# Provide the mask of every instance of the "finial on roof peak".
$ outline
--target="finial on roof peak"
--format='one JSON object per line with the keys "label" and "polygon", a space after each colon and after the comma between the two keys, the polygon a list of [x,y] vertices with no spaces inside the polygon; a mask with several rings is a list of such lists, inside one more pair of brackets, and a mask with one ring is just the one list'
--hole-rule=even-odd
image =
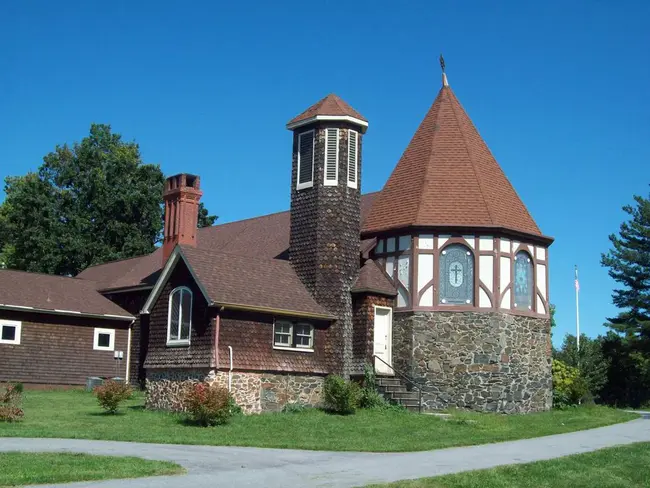
{"label": "finial on roof peak", "polygon": [[442,54],[440,54],[439,60],[442,71],[442,79],[443,87],[449,86],[448,83],[447,77],[445,71],[445,67],[446,67],[444,58]]}

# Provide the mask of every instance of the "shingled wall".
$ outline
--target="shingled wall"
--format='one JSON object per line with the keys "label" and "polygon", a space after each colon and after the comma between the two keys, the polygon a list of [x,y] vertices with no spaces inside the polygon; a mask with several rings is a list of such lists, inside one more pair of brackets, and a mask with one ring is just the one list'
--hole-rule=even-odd
{"label": "shingled wall", "polygon": [[[358,188],[348,188],[347,183],[348,135],[347,127],[356,128],[340,122],[335,125],[331,123],[304,127],[294,133],[291,187],[291,217],[290,260],[302,282],[318,302],[338,319],[332,326],[332,331],[328,343],[333,353],[330,371],[346,375],[353,374],[353,325],[352,298],[350,290],[356,279],[359,271],[360,233],[360,201],[362,150],[362,136],[359,132],[358,161]],[[300,133],[315,128],[314,187],[296,190],[298,137]],[[337,186],[324,186],[325,131],[326,127],[339,128],[339,178]]]}

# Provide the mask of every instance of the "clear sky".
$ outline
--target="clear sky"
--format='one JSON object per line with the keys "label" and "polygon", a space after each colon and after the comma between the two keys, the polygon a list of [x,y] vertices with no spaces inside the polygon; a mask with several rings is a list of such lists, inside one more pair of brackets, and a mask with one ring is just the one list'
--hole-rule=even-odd
{"label": "clear sky", "polygon": [[610,301],[613,283],[599,263],[600,253],[608,249],[608,234],[617,230],[624,216],[621,206],[632,201],[632,194],[649,195],[650,167],[650,1],[548,0],[542,2],[330,1],[158,2],[4,1],[0,16],[0,178],[37,169],[43,156],[58,144],[83,139],[91,122],[109,123],[128,140],[138,141],[145,161],[159,163],[165,173],[190,172],[201,175],[205,204],[225,222],[288,209],[291,136],[284,123],[331,91],[339,94],[371,122],[364,143],[363,192],[376,191],[382,187],[440,88],[439,54],[446,56],[448,81],[544,233],[557,238],[550,251],[551,297],[558,309],[555,342],[575,327],[573,265],[580,267],[582,327],[590,335],[602,334],[604,318],[616,312]]}

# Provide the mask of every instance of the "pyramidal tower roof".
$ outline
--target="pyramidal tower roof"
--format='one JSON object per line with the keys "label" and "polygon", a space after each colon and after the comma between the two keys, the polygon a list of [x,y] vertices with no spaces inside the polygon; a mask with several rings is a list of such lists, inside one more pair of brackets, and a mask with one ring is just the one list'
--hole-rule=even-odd
{"label": "pyramidal tower roof", "polygon": [[443,71],[443,85],[436,98],[379,195],[376,199],[364,224],[363,234],[400,228],[417,227],[501,228],[525,234],[543,237],[540,230],[451,89]]}
{"label": "pyramidal tower roof", "polygon": [[368,126],[368,122],[363,116],[337,95],[332,93],[328,95],[292,119],[287,124],[287,128],[292,129],[312,122],[318,120],[346,120],[358,124],[364,128]]}

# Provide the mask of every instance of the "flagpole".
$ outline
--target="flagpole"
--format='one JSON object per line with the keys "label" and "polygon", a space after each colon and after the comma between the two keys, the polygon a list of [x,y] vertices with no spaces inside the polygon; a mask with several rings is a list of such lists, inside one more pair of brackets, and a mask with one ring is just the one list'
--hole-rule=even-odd
{"label": "flagpole", "polygon": [[578,269],[576,264],[575,269],[575,282],[576,304],[576,330],[577,350],[579,353],[580,349],[580,326],[579,303],[579,290],[580,288],[578,278]]}

